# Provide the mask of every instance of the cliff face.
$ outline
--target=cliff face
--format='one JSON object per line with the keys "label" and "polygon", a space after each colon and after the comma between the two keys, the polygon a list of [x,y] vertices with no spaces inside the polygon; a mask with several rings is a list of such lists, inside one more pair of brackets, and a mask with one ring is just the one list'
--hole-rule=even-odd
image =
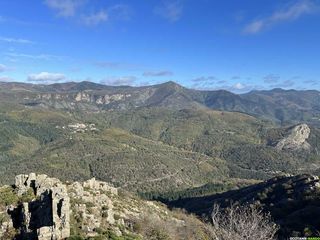
{"label": "cliff face", "polygon": [[[8,206],[7,211],[11,218],[8,222],[2,223],[2,225],[9,226],[19,230],[17,237],[19,239],[57,240],[66,238],[70,236],[70,200],[68,195],[66,186],[57,179],[48,177],[45,175],[37,175],[32,173],[29,175],[18,175],[15,179],[14,189],[17,196],[22,198],[18,204]],[[28,195],[29,200],[22,197]]]}
{"label": "cliff face", "polygon": [[24,104],[31,107],[38,106],[47,107],[51,107],[59,109],[80,109],[92,111],[97,111],[107,109],[126,109],[133,108],[139,106],[145,105],[147,101],[154,93],[154,89],[150,88],[135,90],[131,89],[125,90],[120,89],[115,91],[113,90],[98,91],[88,90],[73,92],[51,93],[39,93],[31,95],[24,95],[23,100]]}
{"label": "cliff face", "polygon": [[7,240],[13,239],[20,240],[50,240],[73,239],[89,239],[97,237],[97,239],[129,239],[133,240],[150,239],[159,239],[155,236],[164,236],[168,239],[203,239],[201,235],[211,240],[208,226],[196,218],[181,212],[173,212],[167,209],[163,204],[142,200],[125,192],[122,192],[106,183],[93,178],[84,182],[63,183],[59,180],[45,175],[37,175],[33,173],[27,175],[17,175],[13,186],[5,186],[0,188],[0,240]]}
{"label": "cliff face", "polygon": [[280,150],[298,150],[302,149],[305,150],[309,150],[311,146],[310,145],[306,140],[309,138],[311,130],[310,129],[307,124],[301,124],[296,126],[289,131],[288,136],[284,138],[277,143],[276,148]]}

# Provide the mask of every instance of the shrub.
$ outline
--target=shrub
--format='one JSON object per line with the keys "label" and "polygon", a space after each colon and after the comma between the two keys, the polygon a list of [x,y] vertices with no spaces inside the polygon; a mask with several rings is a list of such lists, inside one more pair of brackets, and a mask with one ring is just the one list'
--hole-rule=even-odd
{"label": "shrub", "polygon": [[29,202],[31,201],[36,197],[32,188],[31,188],[26,191],[28,192],[23,193],[21,197],[19,199],[20,202]]}
{"label": "shrub", "polygon": [[86,240],[80,236],[71,236],[66,240]]}
{"label": "shrub", "polygon": [[214,204],[212,213],[212,217],[213,233],[217,239],[224,240],[242,239],[251,240],[270,240],[274,239],[278,228],[271,220],[270,214],[264,214],[261,210],[254,206],[247,206],[231,205],[229,208],[222,210],[219,205]]}
{"label": "shrub", "polygon": [[107,211],[109,209],[107,205],[103,205],[105,206],[102,206],[102,210],[105,211]]}
{"label": "shrub", "polygon": [[90,202],[86,202],[85,204],[87,208],[91,208],[95,206],[94,203]]}
{"label": "shrub", "polygon": [[12,204],[16,204],[18,201],[18,197],[15,193],[13,189],[10,187],[7,187],[0,189],[0,205],[5,205],[7,206]]}
{"label": "shrub", "polygon": [[163,230],[158,228],[154,228],[149,232],[148,232],[146,236],[147,236],[149,240],[169,240],[171,239],[167,233]]}

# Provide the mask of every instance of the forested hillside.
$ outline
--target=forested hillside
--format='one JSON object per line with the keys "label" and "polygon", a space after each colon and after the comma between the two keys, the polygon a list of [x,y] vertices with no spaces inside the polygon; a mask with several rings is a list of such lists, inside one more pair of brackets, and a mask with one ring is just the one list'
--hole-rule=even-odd
{"label": "forested hillside", "polygon": [[[308,136],[301,143],[309,147],[305,148],[298,145],[296,149],[278,149],[277,144],[287,138],[291,141],[296,142],[294,138],[290,140],[295,125],[281,126],[266,115],[260,118],[245,113],[215,110],[220,108],[232,110],[231,105],[236,110],[245,112],[239,104],[243,101],[243,97],[223,91],[213,92],[204,92],[187,89],[172,82],[160,85],[136,88],[130,87],[111,87],[88,82],[47,85],[34,85],[18,83],[2,83],[1,88],[1,117],[0,127],[1,171],[0,178],[3,183],[9,182],[16,174],[33,171],[59,177],[63,180],[79,180],[94,177],[113,183],[117,186],[137,192],[148,198],[163,197],[170,199],[197,193],[208,194],[234,188],[258,180],[266,179],[279,174],[304,172],[317,173],[319,168],[319,140],[320,133],[316,126],[308,123]],[[247,103],[242,106],[250,107]]]}

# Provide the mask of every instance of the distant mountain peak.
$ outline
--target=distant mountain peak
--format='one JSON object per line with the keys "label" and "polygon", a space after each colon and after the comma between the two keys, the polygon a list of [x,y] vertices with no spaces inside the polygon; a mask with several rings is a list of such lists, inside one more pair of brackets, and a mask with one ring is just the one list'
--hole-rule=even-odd
{"label": "distant mountain peak", "polygon": [[154,85],[157,86],[163,87],[176,90],[182,89],[185,89],[185,87],[173,81],[167,81],[169,82],[165,82],[158,85]]}

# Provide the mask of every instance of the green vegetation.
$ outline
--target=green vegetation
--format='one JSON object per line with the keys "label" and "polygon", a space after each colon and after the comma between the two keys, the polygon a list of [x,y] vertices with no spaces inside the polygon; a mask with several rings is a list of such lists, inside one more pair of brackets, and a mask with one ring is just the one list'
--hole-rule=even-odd
{"label": "green vegetation", "polygon": [[[2,85],[0,92],[0,142],[0,183],[11,183],[15,174],[31,172],[44,173],[65,180],[84,180],[92,177],[112,183],[127,190],[137,192],[146,198],[162,198],[169,200],[205,195],[231,189],[233,184],[226,183],[228,179],[266,179],[280,173],[319,172],[320,131],[314,126],[308,141],[312,147],[310,151],[295,152],[274,150],[273,144],[285,135],[286,128],[281,128],[266,119],[280,119],[283,124],[290,118],[296,120],[302,115],[298,114],[292,116],[290,112],[276,108],[276,113],[272,110],[278,97],[282,96],[287,104],[293,103],[311,107],[317,104],[315,92],[301,92],[297,93],[288,91],[258,92],[239,96],[225,91],[201,92],[186,89],[172,82],[148,88],[115,88],[89,83],[72,83],[42,87],[25,84]],[[125,99],[102,105],[95,103],[99,97],[113,94],[130,95],[130,100]],[[68,128],[68,124],[75,123],[95,124],[97,131],[87,131],[75,133],[74,129]],[[80,90],[85,91],[91,96],[90,100],[75,101],[75,97]],[[295,94],[305,94],[307,100],[296,101]],[[262,109],[256,103],[261,100],[265,104]],[[305,119],[310,118],[310,114],[304,113]],[[264,116],[260,120],[253,116]],[[223,111],[210,110],[209,108],[219,109]]]}
{"label": "green vegetation", "polygon": [[14,193],[14,189],[10,187],[5,187],[0,189],[0,206],[2,205],[7,206],[12,204],[16,204],[17,203],[19,199],[15,192]]}
{"label": "green vegetation", "polygon": [[[85,82],[52,85],[40,87],[26,84],[1,84],[0,93],[0,183],[11,183],[16,174],[33,172],[44,173],[62,180],[86,180],[92,177],[111,183],[117,187],[137,193],[144,198],[161,200],[173,207],[183,207],[200,215],[209,212],[214,201],[221,201],[221,206],[228,206],[232,201],[240,203],[254,199],[259,204],[269,210],[277,221],[282,222],[285,230],[295,235],[303,234],[308,235],[314,234],[319,227],[313,220],[319,209],[319,192],[305,191],[301,199],[296,199],[297,191],[295,182],[281,177],[272,183],[262,183],[237,191],[238,189],[279,174],[308,172],[320,174],[320,148],[319,93],[315,91],[285,91],[277,89],[272,91],[257,91],[242,95],[233,94],[226,91],[197,91],[184,88],[172,82],[150,87],[133,88],[125,87],[109,87]],[[281,151],[274,148],[277,142],[286,136],[289,126],[299,122],[307,122],[311,128],[311,134],[307,141],[311,146],[310,150]],[[148,239],[175,239],[175,234],[182,235],[186,229],[171,229],[170,223],[161,220],[148,218],[132,223],[139,236]],[[0,206],[3,210],[8,205],[32,200],[35,196],[32,190],[18,198],[12,187],[0,188]],[[71,217],[72,233],[71,239],[85,239],[82,228],[82,216],[76,214]],[[110,229],[99,229],[99,236],[90,239],[109,239],[126,240],[141,239],[137,236],[124,235],[119,237]],[[74,129],[67,125],[76,123],[95,124],[95,130]],[[194,231],[200,233],[185,236],[208,236],[200,224]],[[101,215],[106,221],[108,208],[103,206]],[[87,211],[92,213],[94,205],[83,202],[77,202],[87,204]],[[83,99],[75,98],[80,91],[88,95]],[[115,214],[115,219],[120,221],[120,215]],[[5,220],[5,216],[0,215],[0,222]],[[192,224],[197,226],[197,219]],[[71,201],[73,208],[76,203]],[[122,208],[115,204],[116,209]]]}
{"label": "green vegetation", "polygon": [[11,187],[2,187],[4,188],[0,188],[0,206],[4,206],[15,205],[18,203],[23,202],[29,202],[35,198],[35,197],[34,193],[32,189],[30,189],[25,193],[20,196],[18,196],[14,189]]}
{"label": "green vegetation", "polygon": [[250,203],[253,206],[257,206],[270,213],[274,221],[279,224],[281,228],[278,232],[279,237],[294,236],[319,236],[319,226],[318,215],[320,212],[320,192],[318,188],[314,188],[315,183],[318,183],[318,179],[310,175],[305,174],[291,177],[277,177],[261,183],[252,185],[238,190],[229,191],[219,194],[208,196],[180,200],[170,203],[174,206],[184,207],[189,211],[200,215],[205,214],[210,217],[213,204],[219,204],[222,208],[226,208],[233,204],[237,205],[241,205]]}
{"label": "green vegetation", "polygon": [[240,188],[256,183],[257,181],[253,180],[249,180],[245,181],[238,179],[232,179],[227,181],[223,182],[208,183],[204,185],[199,187],[191,188],[180,191],[170,191],[165,193],[159,192],[138,192],[139,196],[145,199],[152,200],[156,200],[164,202],[168,204],[172,201],[178,200],[198,197],[207,196],[227,191]]}
{"label": "green vegetation", "polygon": [[[310,142],[314,147],[311,152],[295,152],[277,151],[269,144],[283,136],[283,129],[276,128],[272,124],[244,114],[197,109],[179,110],[160,108],[143,108],[135,111],[115,111],[103,113],[89,114],[82,111],[65,112],[56,110],[37,110],[27,109],[23,111],[9,111],[2,115],[0,146],[1,150],[0,155],[0,182],[5,183],[12,182],[14,175],[24,172],[32,172],[43,173],[66,180],[81,180],[95,177],[131,191],[139,192],[143,196],[147,198],[167,198],[171,200],[181,197],[191,197],[197,194],[213,193],[230,189],[228,185],[219,187],[219,181],[230,178],[255,179],[266,179],[280,172],[296,173],[300,169],[309,172],[316,171],[312,168],[308,169],[306,162],[318,164],[319,160],[318,150],[320,146],[319,139],[319,130],[313,127]],[[94,132],[75,133],[66,126],[70,123],[94,123],[99,130]],[[207,190],[203,189],[193,192],[186,190],[209,184],[213,184]]]}
{"label": "green vegetation", "polygon": [[87,238],[76,235],[71,236],[66,240],[106,240],[104,239],[113,240],[141,240],[141,238],[136,236],[130,235],[118,236],[114,233],[111,231],[104,231],[106,232],[102,232],[100,235],[93,237],[89,237]]}

